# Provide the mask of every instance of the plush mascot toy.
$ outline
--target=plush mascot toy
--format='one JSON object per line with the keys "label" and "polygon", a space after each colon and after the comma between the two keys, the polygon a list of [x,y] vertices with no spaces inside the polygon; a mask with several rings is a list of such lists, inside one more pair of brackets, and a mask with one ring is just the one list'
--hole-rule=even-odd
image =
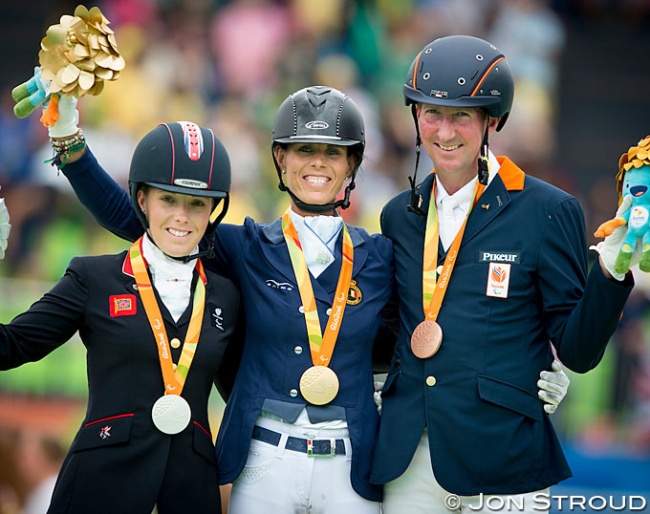
{"label": "plush mascot toy", "polygon": [[619,273],[625,273],[630,267],[634,253],[640,251],[639,269],[645,272],[650,272],[650,134],[640,141],[620,157],[619,168],[616,178],[619,197],[619,208],[615,218],[603,223],[594,234],[597,237],[607,237],[620,227],[627,226],[627,231],[614,262],[614,270]]}

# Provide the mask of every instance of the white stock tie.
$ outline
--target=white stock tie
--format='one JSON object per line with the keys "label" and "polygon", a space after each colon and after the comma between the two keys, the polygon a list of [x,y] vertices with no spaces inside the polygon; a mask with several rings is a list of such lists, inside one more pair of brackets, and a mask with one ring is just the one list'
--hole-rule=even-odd
{"label": "white stock tie", "polygon": [[457,200],[452,196],[446,196],[440,200],[439,219],[439,226],[440,238],[444,249],[447,250],[453,241],[460,227],[456,219],[456,215],[455,211],[459,206]]}

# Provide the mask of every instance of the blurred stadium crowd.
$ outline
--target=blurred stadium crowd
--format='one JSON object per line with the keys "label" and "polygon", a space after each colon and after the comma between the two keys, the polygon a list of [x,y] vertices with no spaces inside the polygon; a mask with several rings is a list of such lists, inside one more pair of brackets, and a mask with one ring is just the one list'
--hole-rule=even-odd
{"label": "blurred stadium crowd", "polygon": [[[570,23],[576,20],[616,18],[647,34],[650,17],[650,2],[644,0],[301,0],[99,0],[86,6],[98,5],[110,22],[127,65],[118,81],[108,83],[100,97],[84,97],[79,104],[81,123],[90,147],[110,173],[125,186],[131,154],[137,140],[160,121],[189,120],[212,127],[228,148],[233,166],[233,196],[227,222],[241,222],[246,215],[265,222],[276,218],[287,199],[277,190],[277,179],[270,155],[270,124],[276,109],[289,93],[310,84],[327,84],[347,92],[360,105],[366,121],[367,149],[349,210],[343,216],[373,232],[379,231],[378,215],[386,200],[406,187],[415,162],[415,136],[411,114],[402,101],[402,85],[411,60],[425,43],[441,36],[459,33],[475,35],[493,42],[507,57],[517,81],[513,112],[504,130],[493,138],[492,151],[508,155],[526,171],[566,189],[583,201],[590,229],[611,216],[617,207],[614,180],[618,156],[647,133],[635,133],[601,165],[605,178],[588,189],[559,162],[563,58],[567,48]],[[31,76],[45,29],[63,14],[71,14],[78,2],[37,0],[27,16],[23,5],[4,6],[0,27],[9,40],[0,87],[0,182],[13,226],[6,259],[0,262],[1,320],[5,322],[37,297],[36,291],[59,278],[74,255],[122,251],[127,244],[101,230],[76,200],[65,178],[44,162],[52,156],[46,131],[35,116],[20,121],[13,116],[10,89]],[[640,287],[627,310],[604,367],[586,377],[573,377],[573,386],[555,421],[568,437],[578,434],[586,444],[623,446],[632,453],[650,455],[650,337],[645,277],[640,277]],[[54,371],[46,366],[26,379],[0,373],[0,391],[77,397],[84,394],[84,370],[70,372],[62,384],[60,371],[71,360],[83,368],[83,353],[52,359]],[[423,177],[432,166],[422,158],[419,177]],[[602,115],[601,107],[593,106],[594,119]],[[575,152],[595,152],[595,148],[575,148]],[[59,377],[43,381],[48,372]],[[0,429],[0,458],[4,439]]]}

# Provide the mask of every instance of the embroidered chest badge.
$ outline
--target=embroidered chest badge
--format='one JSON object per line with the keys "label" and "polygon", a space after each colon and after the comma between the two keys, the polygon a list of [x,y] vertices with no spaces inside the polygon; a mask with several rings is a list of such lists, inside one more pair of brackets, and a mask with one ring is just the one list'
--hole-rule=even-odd
{"label": "embroidered chest badge", "polygon": [[212,312],[212,325],[216,328],[222,331],[224,331],[224,327],[223,325],[224,319],[222,315],[222,308],[220,307],[215,307]]}
{"label": "embroidered chest badge", "polygon": [[111,317],[128,316],[132,316],[136,314],[136,296],[132,294],[125,294],[121,295],[111,295],[109,298],[109,312]]}
{"label": "embroidered chest badge", "polygon": [[361,302],[363,297],[362,292],[357,285],[355,280],[351,280],[349,287],[346,301],[347,305],[356,305]]}
{"label": "embroidered chest badge", "polygon": [[110,431],[112,427],[108,425],[104,427],[99,431],[99,437],[103,440],[104,440],[108,439],[111,435]]}
{"label": "embroidered chest badge", "polygon": [[508,298],[509,282],[510,278],[511,264],[503,263],[490,262],[489,266],[488,275],[486,295],[491,297],[500,298]]}

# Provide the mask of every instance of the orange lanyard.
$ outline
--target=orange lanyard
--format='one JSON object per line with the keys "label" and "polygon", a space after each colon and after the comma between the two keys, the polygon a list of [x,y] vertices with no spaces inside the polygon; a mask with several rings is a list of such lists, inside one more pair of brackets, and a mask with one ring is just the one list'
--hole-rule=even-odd
{"label": "orange lanyard", "polygon": [[181,395],[198,343],[204,314],[207,278],[205,274],[201,260],[197,258],[196,267],[199,277],[194,294],[192,313],[178,365],[174,368],[170,352],[168,338],[160,310],[146,267],[142,252],[142,237],[132,244],[129,251],[129,256],[139,292],[146,314],[157,344],[161,369],[165,386],[165,394]]}

